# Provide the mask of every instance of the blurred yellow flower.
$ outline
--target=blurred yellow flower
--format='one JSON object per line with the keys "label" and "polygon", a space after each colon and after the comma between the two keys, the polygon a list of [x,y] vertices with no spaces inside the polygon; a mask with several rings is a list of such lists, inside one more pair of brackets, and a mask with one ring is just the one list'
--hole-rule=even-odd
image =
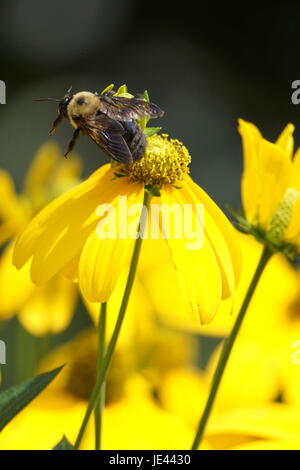
{"label": "blurred yellow flower", "polygon": [[293,155],[294,142],[293,137],[294,125],[288,124],[274,144],[264,139],[258,129],[251,123],[239,120],[239,129],[243,144],[244,166],[241,185],[242,199],[246,221],[241,221],[244,229],[255,236],[260,241],[269,245],[274,251],[282,251],[291,256],[300,251],[300,150]]}
{"label": "blurred yellow flower", "polygon": [[[52,449],[60,440],[64,433],[70,441],[74,442],[82,418],[96,377],[97,340],[95,331],[90,330],[82,333],[79,337],[55,350],[43,362],[42,370],[49,370],[63,363],[67,364],[55,381],[32,403],[7,425],[0,436],[0,449]],[[103,413],[103,449],[144,449],[186,449],[191,438],[191,431],[179,418],[160,408],[158,403],[153,399],[149,383],[137,371],[139,364],[135,350],[123,349],[115,353],[106,382],[106,403]],[[92,419],[84,437],[81,449],[94,449],[94,424]]]}
{"label": "blurred yellow flower", "polygon": [[[280,396],[287,403],[300,405],[298,390],[300,385],[299,375],[300,327],[300,274],[282,254],[278,253],[270,261],[263,274],[255,295],[249,307],[248,313],[241,328],[240,334],[236,342],[236,349],[233,353],[226,370],[217,399],[216,407],[224,409],[232,407],[233,401],[243,405],[247,404],[260,403],[269,397],[269,401]],[[219,336],[226,336],[236,316],[251,277],[262,250],[262,245],[257,242],[250,235],[240,235],[244,261],[241,279],[236,295],[236,303],[231,316],[219,314],[211,324],[201,328],[201,333]],[[219,349],[209,361],[209,374],[213,373]],[[247,388],[242,384],[247,383]]]}
{"label": "blurred yellow flower", "polygon": [[[183,330],[206,336],[226,337],[230,331],[245,295],[263,249],[262,245],[251,236],[237,231],[236,234],[241,248],[243,263],[240,279],[233,302],[231,298],[222,301],[217,316],[207,325],[200,325],[192,321],[187,321],[187,314],[182,314],[186,308],[180,291],[176,277],[170,266],[170,255],[165,246],[154,241],[149,241],[154,247],[150,250],[145,250],[141,253],[139,280],[149,297],[153,310],[161,322]],[[278,342],[283,340],[283,336],[295,331],[298,317],[300,322],[300,276],[296,269],[280,253],[273,256],[266,267],[241,328],[240,335],[258,341],[266,341],[278,347]],[[152,255],[155,250],[163,264],[158,268]],[[273,335],[265,335],[265,331],[270,331],[271,327]],[[170,284],[164,283],[164,279],[168,279]]]}
{"label": "blurred yellow flower", "polygon": [[[188,176],[190,157],[184,146],[177,141],[163,136],[154,135],[148,139],[148,146],[144,157],[130,166],[124,167],[106,165],[101,167],[85,181],[51,203],[31,222],[18,239],[14,255],[14,263],[20,269],[26,262],[31,262],[31,277],[34,283],[40,286],[62,270],[74,279],[78,276],[79,285],[84,297],[91,302],[107,302],[121,274],[128,266],[134,243],[134,237],[122,236],[124,219],[136,228],[138,220],[135,208],[143,203],[145,188],[157,195],[151,199],[151,211],[154,204],[161,204],[162,227],[159,223],[157,230],[166,231],[166,221],[174,204],[184,210],[184,204],[192,207],[191,221],[199,223],[196,205],[204,204],[204,237],[203,246],[196,249],[188,249],[186,245],[193,241],[184,232],[180,238],[176,238],[174,234],[179,227],[175,219],[170,225],[170,236],[166,238],[185,299],[195,318],[202,323],[208,323],[217,312],[221,299],[232,295],[239,277],[241,259],[237,238],[232,226],[221,211],[201,188]],[[97,228],[102,216],[96,211],[100,206],[109,204],[118,219],[115,237],[100,237]],[[126,196],[128,218],[119,202]]]}
{"label": "blurred yellow flower", "polygon": [[[272,392],[276,391],[273,381],[269,381],[271,371],[267,371],[267,362],[263,368],[258,364],[262,357],[257,355],[252,364],[244,363],[244,374],[249,373],[249,385],[241,391],[244,382],[238,378],[242,368],[237,369],[235,375],[231,374],[223,376],[228,383],[220,387],[220,397],[217,402],[215,411],[207,427],[205,444],[209,448],[217,450],[253,447],[262,440],[268,445],[273,445],[275,449],[277,440],[279,445],[286,445],[289,441],[294,446],[298,440],[297,448],[300,448],[299,440],[300,436],[299,424],[300,416],[300,407],[279,403],[272,402]],[[170,371],[165,377],[159,390],[159,399],[164,409],[179,418],[193,430],[196,426],[199,415],[202,411],[209,388],[210,380],[209,374],[203,371],[180,369]],[[268,372],[265,378],[261,375],[255,378],[255,369],[263,373],[263,369]],[[226,389],[231,390],[232,394],[227,393]]]}
{"label": "blurred yellow flower", "polygon": [[69,324],[74,309],[77,296],[75,286],[68,280],[59,275],[54,277],[51,281],[42,287],[37,288],[30,280],[29,267],[28,263],[19,271],[13,266],[12,257],[15,241],[15,236],[24,229],[37,212],[52,199],[68,189],[78,182],[81,171],[81,161],[75,154],[68,160],[63,159],[61,149],[54,143],[45,143],[38,151],[27,173],[21,194],[17,194],[12,180],[9,174],[3,170],[0,171],[0,243],[11,241],[5,249],[0,258],[0,320],[5,320],[18,313],[19,319],[25,328],[35,335],[41,335],[59,332]]}
{"label": "blurred yellow flower", "polygon": [[[263,406],[251,406],[233,410],[214,417],[213,416],[208,430],[209,436],[208,440],[214,449],[219,449],[230,448],[234,447],[239,448],[247,444],[254,449],[256,444],[261,440],[271,441],[275,449],[277,440],[277,449],[284,442],[290,441],[293,445],[298,441],[297,449],[300,449],[299,439],[300,435],[299,428],[300,412],[299,408],[280,403],[271,403]],[[262,441],[260,449],[265,447]]]}
{"label": "blurred yellow flower", "polygon": [[296,438],[286,440],[284,439],[267,440],[263,439],[258,439],[260,440],[255,439],[252,441],[248,441],[244,444],[236,445],[234,447],[230,447],[230,450],[300,450],[298,435]]}

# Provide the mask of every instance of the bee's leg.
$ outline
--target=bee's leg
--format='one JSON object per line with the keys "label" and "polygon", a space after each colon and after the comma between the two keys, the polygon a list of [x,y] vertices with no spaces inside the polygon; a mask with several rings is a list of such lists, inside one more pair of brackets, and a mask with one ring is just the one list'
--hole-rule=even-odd
{"label": "bee's leg", "polygon": [[69,143],[66,153],[64,154],[65,158],[73,149],[78,138],[80,133],[80,129],[78,127],[74,132],[71,141]]}
{"label": "bee's leg", "polygon": [[50,136],[54,134],[56,130],[56,129],[63,119],[63,115],[61,114],[59,114],[59,115],[53,123],[51,130],[50,129],[49,134]]}

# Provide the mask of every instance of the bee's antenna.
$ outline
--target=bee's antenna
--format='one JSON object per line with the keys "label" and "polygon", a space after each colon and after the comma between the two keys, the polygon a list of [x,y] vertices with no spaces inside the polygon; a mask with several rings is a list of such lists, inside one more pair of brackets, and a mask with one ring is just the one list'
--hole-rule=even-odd
{"label": "bee's antenna", "polygon": [[70,94],[73,87],[72,88],[72,84],[67,91],[67,94]]}
{"label": "bee's antenna", "polygon": [[43,98],[39,99],[34,99],[34,101],[51,101],[60,102],[60,101],[59,99],[47,98]]}

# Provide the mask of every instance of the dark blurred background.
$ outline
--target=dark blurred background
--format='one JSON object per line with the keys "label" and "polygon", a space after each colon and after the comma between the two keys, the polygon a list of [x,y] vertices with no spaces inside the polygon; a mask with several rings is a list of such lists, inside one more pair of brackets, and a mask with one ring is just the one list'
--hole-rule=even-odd
{"label": "dark blurred background", "polygon": [[[56,105],[52,103],[37,103],[32,100],[41,97],[61,97],[71,84],[76,91],[85,90],[100,91],[109,83],[121,84],[125,82],[134,94],[148,89],[151,99],[166,110],[165,117],[160,122],[166,132],[182,140],[193,155],[192,175],[224,208],[225,204],[239,205],[239,179],[241,168],[241,149],[236,127],[237,118],[242,117],[256,123],[268,138],[275,138],[287,121],[299,124],[300,108],[291,103],[291,82],[300,77],[298,53],[300,5],[283,2],[242,4],[232,7],[227,1],[225,6],[212,2],[177,2],[168,0],[155,3],[138,0],[67,0],[61,1],[12,0],[0,2],[1,79],[7,84],[7,104],[0,107],[1,165],[11,171],[19,184],[36,149],[48,138],[47,133],[56,114]],[[77,149],[86,161],[86,175],[106,159],[94,144],[84,137],[79,142]],[[65,148],[73,130],[66,121],[59,129],[55,137]]]}
{"label": "dark blurred background", "polygon": [[[10,170],[19,186],[36,149],[48,138],[48,131],[57,114],[56,103],[33,102],[35,98],[46,97],[61,98],[72,83],[74,90],[101,91],[108,83],[127,84],[131,92],[138,93],[148,89],[151,99],[165,110],[165,116],[159,123],[167,133],[183,141],[192,154],[192,175],[224,209],[227,203],[239,208],[240,200],[241,147],[237,127],[238,116],[253,121],[269,139],[275,139],[285,124],[290,121],[300,128],[300,107],[291,103],[291,83],[300,77],[298,48],[300,4],[251,2],[232,6],[228,2],[223,6],[216,2],[171,1],[149,2],[138,0],[63,0],[42,1],[38,0],[2,0],[0,6],[1,79],[7,84],[7,105],[0,105],[0,166]],[[84,158],[86,176],[107,159],[90,140],[82,136],[76,149]],[[66,122],[59,128],[55,137],[65,150],[72,133],[70,125]],[[17,320],[13,319],[1,333],[1,337],[12,344]],[[82,315],[71,328],[79,329],[87,321]],[[60,339],[73,336],[69,329]]]}

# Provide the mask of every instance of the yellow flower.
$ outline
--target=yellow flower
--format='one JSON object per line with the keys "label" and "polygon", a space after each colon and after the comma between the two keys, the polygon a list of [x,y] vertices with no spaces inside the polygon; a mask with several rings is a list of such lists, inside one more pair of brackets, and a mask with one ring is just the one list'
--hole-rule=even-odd
{"label": "yellow flower", "polygon": [[299,450],[300,448],[299,442],[299,438],[297,435],[295,438],[289,439],[276,439],[272,440],[258,439],[254,439],[253,441],[247,442],[244,444],[237,445],[229,449],[232,450]]}
{"label": "yellow flower", "polygon": [[[279,396],[287,403],[300,405],[298,390],[300,385],[299,377],[300,303],[300,274],[282,254],[278,252],[270,261],[263,274],[241,329],[236,345],[229,362],[217,398],[217,407],[224,409],[232,407],[233,402],[246,405],[273,399]],[[240,235],[244,262],[240,281],[236,294],[236,300],[232,315],[219,314],[209,325],[197,329],[202,334],[221,336],[226,336],[231,328],[241,303],[244,297],[256,264],[261,254],[262,246],[248,235]],[[217,351],[209,363],[209,374],[213,375]],[[243,383],[247,383],[248,387],[244,387]]]}
{"label": "yellow flower", "polygon": [[218,416],[212,417],[209,429],[209,442],[215,449],[234,448],[238,449],[248,445],[254,449],[261,439],[267,441],[266,443],[261,442],[261,450],[269,442],[272,442],[274,447],[279,449],[283,442],[287,443],[288,440],[294,447],[297,440],[298,442],[297,450],[300,448],[299,441],[300,434],[299,429],[300,409],[280,403],[272,403],[267,405],[258,407],[252,406],[233,410]]}
{"label": "yellow flower", "polygon": [[242,222],[244,229],[255,236],[260,241],[269,245],[274,251],[282,251],[291,256],[300,251],[300,150],[293,155],[294,142],[293,137],[294,125],[288,124],[274,144],[263,138],[260,132],[252,123],[239,120],[239,130],[242,137],[244,161],[244,167],[241,184],[242,200],[246,221]]}
{"label": "yellow flower", "polygon": [[[97,336],[94,330],[88,330],[72,341],[62,346],[50,354],[44,361],[41,370],[48,370],[66,362],[65,367],[54,382],[32,403],[7,425],[0,436],[0,449],[52,449],[60,440],[64,433],[71,442],[74,442],[81,421],[96,377]],[[123,349],[115,352],[106,383],[106,400],[103,416],[102,449],[154,449],[178,449],[187,448],[192,436],[190,429],[175,416],[160,408],[153,398],[148,384],[140,375],[135,374],[138,362],[135,350]],[[82,449],[94,449],[94,423],[92,419],[82,442]]]}
{"label": "yellow flower", "polygon": [[[140,267],[138,279],[146,291],[153,309],[158,317],[159,321],[177,328],[203,335],[223,337],[228,335],[232,327],[262,252],[262,245],[251,236],[235,231],[241,247],[243,263],[240,279],[233,302],[231,298],[222,301],[218,313],[208,325],[200,325],[188,318],[186,306],[174,271],[170,261],[171,257],[167,247],[155,240],[147,241],[152,248],[141,252]],[[254,297],[249,307],[249,312],[244,320],[244,324],[239,335],[247,334],[248,338],[255,338],[278,344],[279,334],[282,340],[282,331],[292,330],[292,324],[295,328],[295,322],[288,322],[292,316],[286,312],[290,307],[290,303],[294,305],[294,321],[297,315],[295,303],[299,296],[300,286],[299,275],[284,256],[280,253],[273,256],[265,269]],[[276,334],[265,337],[265,330],[269,330],[272,324],[272,331],[276,330]],[[151,253],[155,252],[161,261],[159,266]],[[168,278],[168,283],[163,281]],[[260,324],[261,328],[256,327]]]}
{"label": "yellow flower", "polygon": [[12,180],[9,174],[3,170],[0,171],[0,244],[12,240],[4,250],[0,258],[0,319],[5,320],[18,313],[19,319],[25,328],[35,335],[41,335],[58,332],[65,328],[69,323],[74,309],[77,296],[76,289],[73,283],[59,275],[55,276],[50,282],[38,288],[31,282],[28,263],[19,271],[13,266],[12,257],[16,235],[23,230],[37,212],[51,200],[78,182],[81,169],[81,162],[75,154],[68,160],[63,159],[59,147],[53,143],[46,143],[38,151],[27,173],[21,194],[17,194]]}
{"label": "yellow flower", "polygon": [[[203,323],[209,322],[217,312],[221,299],[232,295],[239,277],[241,260],[237,238],[233,228],[224,215],[204,191],[188,176],[190,157],[186,148],[179,142],[164,135],[148,137],[148,144],[144,157],[139,161],[127,166],[103,165],[85,181],[54,201],[38,214],[19,237],[15,248],[14,263],[19,269],[31,259],[31,277],[34,283],[41,285],[62,271],[73,278],[77,278],[84,297],[91,302],[104,302],[108,300],[122,272],[127,271],[134,243],[134,236],[128,236],[130,230],[135,235],[145,189],[155,195],[151,200],[149,216],[155,212],[154,205],[158,204],[161,211],[159,222],[149,221],[146,231],[165,235],[185,298],[195,318]],[[192,227],[198,227],[194,234],[184,232],[182,219],[178,222],[176,213],[172,215],[173,205],[183,214],[187,205],[192,209],[186,216]],[[99,235],[100,223],[109,224],[113,221],[115,228],[115,237]],[[198,205],[204,205],[204,237],[201,241],[202,220],[197,209]],[[106,217],[102,213],[104,207],[108,207]],[[124,237],[124,228],[127,224],[128,232]],[[125,199],[127,214],[122,203]],[[181,235],[175,236],[180,229]]]}
{"label": "yellow flower", "polygon": [[[274,387],[274,383],[268,383],[272,371],[267,372],[266,378],[262,376],[255,378],[255,372],[257,368],[259,374],[264,371],[260,365],[261,355],[255,355],[256,361],[251,364],[244,364],[245,373],[250,372],[248,386],[242,390],[244,383],[238,376],[241,372],[241,367],[236,370],[235,377],[232,373],[226,382],[231,382],[231,398],[228,392],[226,404],[221,401],[226,397],[226,384],[220,391],[221,397],[208,425],[205,438],[207,447],[215,450],[234,449],[250,446],[254,449],[257,442],[263,440],[266,445],[272,442],[274,446],[287,445],[288,441],[294,446],[298,440],[298,448],[300,434],[299,430],[300,408],[281,403],[275,403],[265,393],[269,385],[270,392]],[[203,371],[178,369],[170,371],[163,380],[159,392],[159,397],[162,407],[168,412],[176,416],[193,429],[197,426],[198,417],[204,406],[210,384],[209,374]],[[267,371],[267,364],[265,364],[264,370]]]}

